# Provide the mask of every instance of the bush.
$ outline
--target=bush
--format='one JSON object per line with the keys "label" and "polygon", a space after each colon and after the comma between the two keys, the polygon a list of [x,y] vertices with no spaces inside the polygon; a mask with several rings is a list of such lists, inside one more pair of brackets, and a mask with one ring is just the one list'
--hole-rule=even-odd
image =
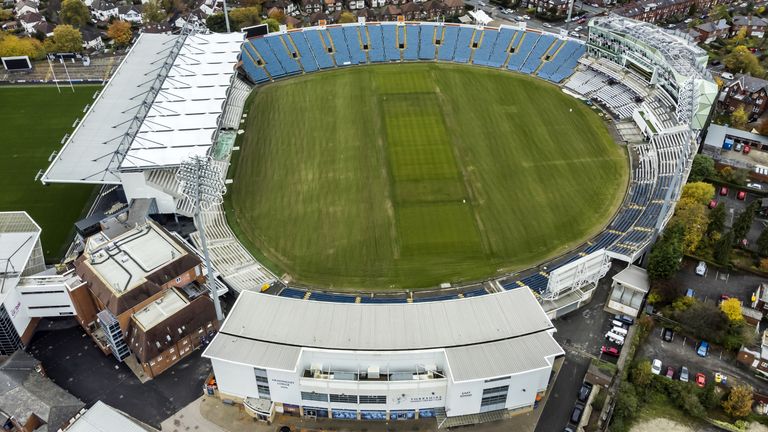
{"label": "bush", "polygon": [[751,387],[744,385],[738,385],[733,387],[726,400],[722,404],[724,411],[733,418],[743,418],[748,416],[751,412],[753,401],[753,392]]}

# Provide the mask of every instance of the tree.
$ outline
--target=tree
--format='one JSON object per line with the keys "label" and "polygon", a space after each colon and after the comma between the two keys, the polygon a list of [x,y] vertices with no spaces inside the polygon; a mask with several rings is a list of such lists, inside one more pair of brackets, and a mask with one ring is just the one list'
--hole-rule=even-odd
{"label": "tree", "polygon": [[649,257],[648,272],[650,280],[670,279],[678,270],[683,253],[683,244],[682,240],[685,232],[684,228],[678,224],[670,223],[662,237],[654,246]]}
{"label": "tree", "polygon": [[708,178],[714,177],[716,173],[714,161],[711,157],[701,154],[697,154],[694,158],[690,172],[689,181],[698,182]]}
{"label": "tree", "polygon": [[764,257],[768,256],[768,227],[762,229],[762,231],[756,242],[757,248],[760,255]]}
{"label": "tree", "polygon": [[730,20],[730,15],[728,11],[727,5],[722,4],[715,7],[714,10],[710,13],[710,17],[711,17],[716,21],[722,19]]}
{"label": "tree", "polygon": [[746,417],[750,414],[753,403],[753,392],[752,388],[746,385],[735,385],[732,389],[727,398],[722,404],[724,411],[730,416],[734,418],[742,418]]}
{"label": "tree", "polygon": [[714,233],[720,233],[722,234],[725,227],[726,211],[727,213],[726,207],[723,203],[719,203],[710,213],[709,218],[709,223],[707,229],[707,234],[711,235]]}
{"label": "tree", "polygon": [[45,50],[42,43],[38,40],[34,38],[19,38],[14,35],[6,34],[0,31],[0,57],[23,56],[28,56],[32,59],[40,59],[45,57]]}
{"label": "tree", "polygon": [[653,378],[653,374],[651,370],[651,364],[649,360],[646,359],[641,361],[632,369],[631,374],[632,383],[636,385],[641,387],[645,387],[649,385]]}
{"label": "tree", "polygon": [[[681,198],[677,203],[673,220],[676,223],[684,227],[683,244],[683,251],[690,253],[696,250],[708,227],[708,222],[707,207],[696,199],[701,200],[702,193],[707,193],[706,197],[707,201],[714,193],[714,189],[712,185],[705,183],[699,183],[707,186],[711,189],[711,193],[704,188],[697,188],[696,183],[684,185],[687,186],[695,186],[688,189],[692,196]],[[683,196],[686,193],[684,188]]]}
{"label": "tree", "polygon": [[738,299],[734,298],[730,298],[721,302],[720,308],[725,315],[731,322],[735,322],[742,321],[743,317],[741,311],[741,304]]}
{"label": "tree", "polygon": [[672,316],[675,320],[686,323],[689,330],[695,337],[712,341],[717,341],[721,340],[728,325],[726,317],[717,306],[710,302],[703,302],[697,301],[692,303],[690,307],[681,311],[673,311]]}
{"label": "tree", "polygon": [[736,128],[741,129],[745,128],[749,120],[748,114],[745,110],[743,105],[739,105],[731,114],[731,125]]}
{"label": "tree", "polygon": [[0,9],[0,21],[4,21],[9,20],[12,18],[13,14],[13,10],[11,9]]}
{"label": "tree", "polygon": [[166,16],[166,12],[162,8],[158,0],[151,0],[144,4],[142,11],[142,18],[144,23],[153,23],[155,24],[160,23],[165,20]]}
{"label": "tree", "polygon": [[233,30],[238,30],[245,27],[256,25],[261,23],[260,14],[261,16],[261,7],[257,6],[253,6],[255,7],[239,8],[234,9],[229,13],[231,28]]}
{"label": "tree", "polygon": [[348,11],[345,11],[341,13],[338,23],[352,23],[357,21],[357,20],[354,14]]}
{"label": "tree", "polygon": [[684,185],[681,194],[681,200],[688,198],[699,204],[706,205],[715,194],[715,189],[713,185],[705,182],[698,181],[696,182],[690,182]]}
{"label": "tree", "polygon": [[614,410],[614,415],[617,415],[623,418],[631,418],[638,409],[639,403],[635,386],[623,380],[620,385],[618,394]]}
{"label": "tree", "polygon": [[730,231],[724,235],[716,242],[713,256],[716,262],[721,265],[726,265],[729,263],[732,246],[734,235],[732,231]]}
{"label": "tree", "polygon": [[734,169],[728,166],[726,166],[719,171],[720,177],[727,182],[728,182],[740,185],[744,185],[748,177],[749,173],[748,169],[740,168]]}
{"label": "tree", "polygon": [[732,230],[734,237],[734,241],[737,242],[741,241],[749,231],[753,222],[755,213],[759,208],[760,202],[759,200],[755,200],[743,211],[738,215],[732,226]]}
{"label": "tree", "polygon": [[764,71],[757,58],[745,45],[738,45],[731,52],[723,58],[723,63],[730,71],[742,73],[748,73],[754,76],[764,76]]}
{"label": "tree", "polygon": [[46,39],[45,44],[46,50],[50,53],[74,53],[81,52],[83,48],[83,42],[82,35],[79,30],[70,25],[59,25],[54,30],[52,38]]}
{"label": "tree", "polygon": [[213,32],[217,32],[221,33],[226,32],[226,25],[225,18],[223,13],[217,13],[211,15],[206,18],[206,26],[209,30]]}
{"label": "tree", "polygon": [[115,45],[119,47],[127,46],[130,42],[132,38],[131,24],[125,21],[119,20],[109,25],[107,32],[107,36],[112,39]]}
{"label": "tree", "polygon": [[69,24],[76,28],[78,28],[90,22],[90,14],[88,8],[82,0],[63,0],[61,4],[61,9],[59,13],[59,21],[63,24]]}
{"label": "tree", "polygon": [[264,23],[268,25],[268,28],[270,32],[274,32],[279,30],[279,22],[273,19],[269,18],[265,20],[264,19]]}

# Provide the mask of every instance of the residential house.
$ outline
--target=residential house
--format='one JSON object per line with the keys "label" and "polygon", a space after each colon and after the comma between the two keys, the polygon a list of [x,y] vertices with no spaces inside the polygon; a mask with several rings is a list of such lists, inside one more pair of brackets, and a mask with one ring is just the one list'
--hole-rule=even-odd
{"label": "residential house", "polygon": [[302,3],[302,8],[303,12],[309,14],[313,14],[322,11],[323,7],[323,0],[302,0],[301,5]]}
{"label": "residential house", "polygon": [[45,21],[41,21],[34,26],[35,32],[44,34],[47,37],[53,37],[53,32],[56,26],[55,24]]}
{"label": "residential house", "polygon": [[37,12],[27,12],[20,16],[18,20],[25,32],[29,34],[35,33],[35,27],[40,23],[45,21],[45,19],[42,15]]}
{"label": "residential house", "polygon": [[681,18],[688,15],[692,7],[698,10],[708,10],[721,3],[726,2],[723,0],[642,0],[620,8],[614,9],[614,13],[630,18],[653,23],[668,20],[674,17]]}
{"label": "residential house", "polygon": [[693,28],[694,36],[698,43],[708,44],[717,39],[722,38],[726,38],[729,36],[730,26],[726,19],[722,19],[716,22],[712,21],[701,24]]}
{"label": "residential house", "polygon": [[367,3],[368,7],[373,8],[377,8],[385,6],[387,4],[387,0],[367,0]]}
{"label": "residential house", "polygon": [[398,19],[396,18],[402,14],[400,8],[393,4],[389,4],[382,10],[380,16],[382,21],[394,21]]}
{"label": "residential house", "polygon": [[77,415],[73,422],[64,427],[60,432],[89,432],[112,431],[135,432],[160,432],[156,429],[147,425],[123,412],[116,409],[108,405],[101,401],[97,401],[92,407],[80,415]]}
{"label": "residential house", "polygon": [[210,2],[206,0],[201,0],[197,3],[197,7],[194,9],[201,11],[204,15],[206,17],[212,15],[215,11],[214,7],[212,5],[213,2]]}
{"label": "residential house", "polygon": [[360,17],[365,18],[366,21],[376,21],[376,15],[374,10],[370,8],[363,8],[356,11],[355,10],[355,14],[359,19]]}
{"label": "residential house", "polygon": [[339,12],[342,10],[343,6],[342,0],[324,0],[325,10],[326,13],[331,14],[334,12]]}
{"label": "residential house", "polygon": [[80,29],[82,35],[83,43],[83,48],[87,50],[99,50],[104,49],[105,45],[103,41],[102,34],[100,30],[90,27],[84,27]]}
{"label": "residential house", "polygon": [[406,21],[414,21],[420,19],[421,15],[421,6],[414,2],[408,2],[401,6],[400,10]]}
{"label": "residential house", "polygon": [[740,106],[743,106],[745,110],[751,118],[756,118],[761,116],[765,111],[768,106],[768,81],[743,74],[736,74],[734,80],[725,84],[719,96],[719,104],[721,108],[732,112]]}
{"label": "residential house", "polygon": [[734,16],[731,30],[732,34],[736,34],[742,29],[746,29],[746,33],[748,37],[763,38],[768,28],[768,20],[759,17],[738,15],[740,16]]}
{"label": "residential house", "polygon": [[320,21],[324,21],[328,22],[329,18],[326,13],[322,11],[318,11],[311,14],[309,20],[311,25],[317,25]]}
{"label": "residential house", "polygon": [[39,13],[39,2],[35,0],[20,0],[15,4],[14,9],[14,14],[18,17],[30,12]]}
{"label": "residential house", "polygon": [[537,13],[552,13],[557,16],[564,16],[567,14],[568,0],[522,0],[520,4],[527,8],[532,8],[536,9]]}
{"label": "residential house", "polygon": [[359,10],[365,8],[365,0],[348,0],[347,8],[352,11]]}
{"label": "residential house", "polygon": [[297,14],[299,10],[295,3],[289,0],[270,0],[264,3],[264,10],[270,11],[273,9],[278,9],[286,15],[290,15]]}
{"label": "residential house", "polygon": [[119,14],[118,8],[116,4],[108,0],[93,0],[91,8],[91,12],[93,17],[95,21],[100,21],[104,22],[109,21],[110,18],[113,17],[117,18]]}
{"label": "residential house", "polygon": [[121,20],[133,23],[140,24],[142,21],[142,5],[134,5],[123,5],[118,7],[118,18]]}
{"label": "residential house", "polygon": [[435,20],[439,17],[446,15],[447,8],[444,3],[438,0],[429,0],[422,4],[422,15],[421,19],[431,20]]}
{"label": "residential house", "polygon": [[463,13],[464,9],[464,0],[443,0],[443,4],[445,7],[445,14],[449,16],[454,16]]}
{"label": "residential house", "polygon": [[759,376],[764,378],[768,378],[768,331],[764,331],[762,335],[760,346],[754,348],[742,347],[737,355],[736,360],[749,367]]}

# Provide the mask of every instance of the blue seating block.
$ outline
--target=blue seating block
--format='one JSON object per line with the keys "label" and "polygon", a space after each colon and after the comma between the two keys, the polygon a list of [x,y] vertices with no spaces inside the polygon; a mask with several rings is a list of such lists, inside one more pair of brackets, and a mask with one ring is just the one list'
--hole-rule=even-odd
{"label": "blue seating block", "polygon": [[471,49],[470,45],[472,41],[472,37],[474,33],[474,29],[469,27],[461,27],[458,36],[456,45],[456,49],[454,54],[453,61],[461,63],[468,63],[471,53]]}
{"label": "blue seating block", "polygon": [[435,47],[434,43],[436,26],[427,24],[423,24],[421,30],[419,44],[419,59],[426,60],[435,60]]}
{"label": "blue seating block", "polygon": [[250,40],[250,42],[264,61],[264,66],[269,74],[274,79],[286,75],[286,72],[281,64],[265,40],[265,38],[256,38]]}
{"label": "blue seating block", "polygon": [[446,26],[444,32],[438,52],[438,59],[445,61],[452,61],[454,56],[459,29],[453,26]]}
{"label": "blue seating block", "polygon": [[501,67],[505,61],[509,52],[508,50],[511,41],[514,35],[519,32],[506,28],[502,28],[497,37],[492,51],[488,60],[488,66],[497,67]]}
{"label": "blue seating block", "polygon": [[309,45],[320,68],[325,69],[334,67],[333,59],[331,58],[323,44],[320,33],[315,29],[310,30],[306,30],[302,32],[306,38]]}
{"label": "blue seating block", "polygon": [[279,294],[279,296],[284,297],[300,299],[303,299],[306,293],[305,291],[291,288],[284,288]]}
{"label": "blue seating block", "polygon": [[330,37],[331,37],[334,49],[334,56],[337,66],[349,65],[352,64],[352,59],[346,43],[342,28],[338,27],[334,27],[327,30]]}
{"label": "blue seating block", "polygon": [[526,60],[520,69],[520,72],[527,74],[533,73],[539,66],[541,64],[542,58],[547,52],[552,44],[554,37],[549,35],[542,35],[538,40],[535,46],[531,51]]}
{"label": "blue seating block", "polygon": [[382,27],[383,33],[383,37],[385,56],[388,61],[401,61],[400,52],[398,48],[396,34],[396,29],[397,25],[393,24],[383,24]]}
{"label": "blue seating block", "polygon": [[409,25],[404,28],[404,30],[406,37],[405,49],[403,55],[404,60],[419,60],[419,49],[420,35],[421,25]]}
{"label": "blue seating block", "polygon": [[369,37],[369,49],[368,53],[370,62],[381,62],[385,61],[385,56],[383,40],[382,29],[382,25],[367,25],[366,27]]}
{"label": "blue seating block", "polygon": [[358,26],[345,26],[343,30],[347,46],[351,55],[352,63],[355,64],[363,64],[367,63],[367,59],[365,53],[362,49],[362,45],[359,31],[360,27]]}
{"label": "blue seating block", "polygon": [[268,36],[263,38],[267,43],[287,74],[293,74],[301,72],[298,62],[293,58],[280,38],[275,36]]}
{"label": "blue seating block", "polygon": [[243,67],[246,73],[251,80],[255,83],[259,83],[264,82],[269,80],[267,75],[263,68],[257,65],[253,59],[243,47],[243,51],[241,55],[241,59],[243,63]]}
{"label": "blue seating block", "polygon": [[482,38],[479,39],[480,43],[473,56],[473,64],[488,66],[490,56],[496,42],[499,32],[496,30],[487,29],[482,31]]}
{"label": "blue seating block", "polygon": [[356,303],[356,296],[336,294],[317,292],[312,292],[309,300],[329,302],[346,303]]}
{"label": "blue seating block", "polygon": [[538,34],[529,32],[525,32],[522,36],[522,40],[516,43],[515,52],[510,55],[510,59],[507,68],[511,70],[519,71],[534,46],[539,38]]}
{"label": "blue seating block", "polygon": [[299,32],[296,32],[285,36],[298,48],[299,60],[305,72],[313,72],[318,70],[318,65],[303,33]]}

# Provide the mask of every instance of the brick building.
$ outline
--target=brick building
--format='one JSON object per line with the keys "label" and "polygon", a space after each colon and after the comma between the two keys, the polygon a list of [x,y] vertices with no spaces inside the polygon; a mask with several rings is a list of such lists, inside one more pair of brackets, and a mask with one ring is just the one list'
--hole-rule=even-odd
{"label": "brick building", "polygon": [[740,74],[736,74],[735,79],[725,84],[720,94],[719,100],[720,108],[732,112],[740,106],[744,106],[744,108],[751,118],[756,118],[761,116],[765,111],[768,104],[768,81],[747,75]]}
{"label": "brick building", "polygon": [[623,7],[614,10],[615,14],[638,20],[654,23],[667,20],[673,17],[681,18],[689,15],[692,5],[697,10],[707,10],[724,1],[720,0],[642,0],[644,1],[635,2]]}

